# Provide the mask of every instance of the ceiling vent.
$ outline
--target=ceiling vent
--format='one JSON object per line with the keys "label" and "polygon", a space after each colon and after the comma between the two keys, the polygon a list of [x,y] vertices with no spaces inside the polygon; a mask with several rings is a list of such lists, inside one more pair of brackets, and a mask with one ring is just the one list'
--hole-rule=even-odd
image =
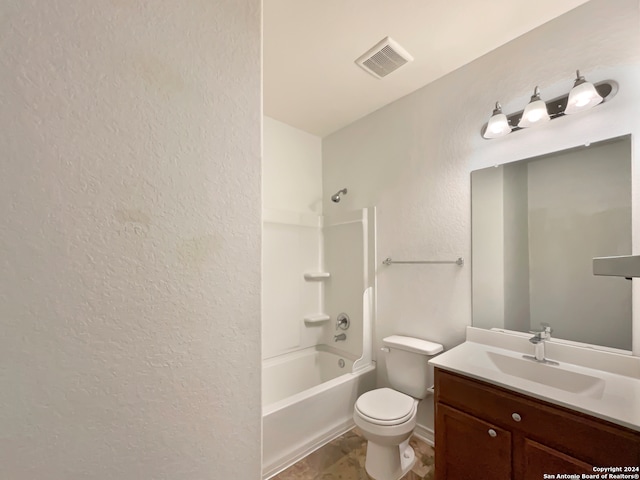
{"label": "ceiling vent", "polygon": [[390,37],[386,37],[360,57],[355,62],[366,71],[375,77],[380,79],[393,72],[406,63],[413,61],[413,57],[409,53]]}

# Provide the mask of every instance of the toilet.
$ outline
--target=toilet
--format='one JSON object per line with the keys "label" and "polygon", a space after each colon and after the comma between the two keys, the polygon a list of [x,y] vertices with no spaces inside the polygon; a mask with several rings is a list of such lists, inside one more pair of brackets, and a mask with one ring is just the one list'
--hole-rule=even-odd
{"label": "toilet", "polygon": [[409,440],[415,427],[418,402],[430,393],[428,389],[434,384],[428,363],[429,358],[443,351],[442,345],[425,340],[406,336],[393,335],[383,339],[383,351],[385,355],[389,383],[394,388],[380,388],[362,394],[355,403],[353,418],[356,425],[368,441],[365,466],[367,472],[374,480],[398,480],[412,468],[416,460],[414,452],[409,444]]}

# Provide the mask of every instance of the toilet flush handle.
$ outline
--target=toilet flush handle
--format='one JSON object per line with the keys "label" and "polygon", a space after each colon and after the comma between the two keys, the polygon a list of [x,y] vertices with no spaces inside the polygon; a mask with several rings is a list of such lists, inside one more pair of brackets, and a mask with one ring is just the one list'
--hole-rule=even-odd
{"label": "toilet flush handle", "polygon": [[390,352],[390,348],[385,346],[383,347],[381,347],[381,351],[385,352],[386,353]]}

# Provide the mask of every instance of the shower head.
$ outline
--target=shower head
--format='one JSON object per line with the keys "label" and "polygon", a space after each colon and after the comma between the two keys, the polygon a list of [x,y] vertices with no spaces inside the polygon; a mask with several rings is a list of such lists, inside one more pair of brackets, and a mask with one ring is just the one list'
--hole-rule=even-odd
{"label": "shower head", "polygon": [[335,194],[331,196],[331,200],[336,203],[339,203],[341,199],[341,194],[347,194],[347,188],[344,188],[340,190]]}

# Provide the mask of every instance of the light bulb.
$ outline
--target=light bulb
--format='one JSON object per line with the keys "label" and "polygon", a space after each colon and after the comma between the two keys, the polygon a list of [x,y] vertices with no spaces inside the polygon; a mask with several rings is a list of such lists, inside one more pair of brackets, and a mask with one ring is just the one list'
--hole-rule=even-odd
{"label": "light bulb", "polygon": [[496,102],[495,108],[484,132],[483,137],[488,139],[497,138],[504,136],[511,132],[511,127],[506,116],[502,111],[500,103]]}
{"label": "light bulb", "polygon": [[579,69],[576,73],[577,78],[574,83],[574,86],[570,92],[564,114],[572,114],[587,110],[597,105],[603,101],[603,97],[598,93],[595,87],[592,83],[586,81],[584,77],[580,75]]}
{"label": "light bulb", "polygon": [[583,107],[589,103],[591,99],[589,95],[583,94],[576,97],[575,102],[575,106],[578,107]]}
{"label": "light bulb", "polygon": [[550,119],[545,102],[541,100],[539,87],[536,86],[530,101],[527,105],[517,126],[523,128],[534,126],[536,124],[546,122]]}
{"label": "light bulb", "polygon": [[531,109],[527,116],[528,121],[532,123],[534,123],[538,121],[543,117],[543,113],[540,108]]}

